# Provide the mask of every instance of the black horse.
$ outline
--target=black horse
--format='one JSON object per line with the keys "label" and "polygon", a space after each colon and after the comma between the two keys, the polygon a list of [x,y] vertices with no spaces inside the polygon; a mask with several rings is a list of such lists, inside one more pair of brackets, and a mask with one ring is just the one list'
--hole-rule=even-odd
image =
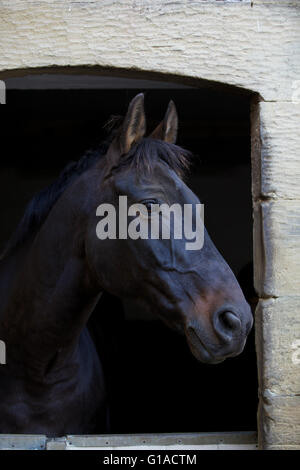
{"label": "black horse", "polygon": [[146,125],[143,94],[139,94],[131,102],[126,116],[97,151],[88,153],[77,163],[66,168],[57,181],[36,196],[30,203],[0,262],[0,339],[6,343],[7,364],[0,366],[0,433],[43,433],[49,435],[93,433],[96,429],[105,432],[107,400],[101,360],[86,325],[103,291],[121,298],[134,298],[157,315],[171,327],[184,333],[192,352],[199,361],[217,363],[242,351],[252,324],[252,314],[234,275],[205,232],[203,248],[195,251],[187,250],[185,237],[178,239],[100,239],[96,236],[97,208],[101,203],[109,203],[118,209],[120,195],[127,196],[129,204],[142,202],[147,208],[156,202],[196,206],[200,201],[185,184],[182,179],[190,164],[190,153],[175,145],[177,130],[177,115],[174,103],[170,102],[165,118],[149,137],[144,138]]}

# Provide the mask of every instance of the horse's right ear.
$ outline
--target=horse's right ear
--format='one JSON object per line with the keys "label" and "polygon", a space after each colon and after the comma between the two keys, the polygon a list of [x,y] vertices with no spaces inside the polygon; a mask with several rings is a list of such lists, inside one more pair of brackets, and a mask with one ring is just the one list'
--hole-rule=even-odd
{"label": "horse's right ear", "polygon": [[155,129],[150,136],[150,138],[162,140],[174,144],[176,143],[177,136],[178,122],[178,117],[176,108],[174,102],[171,100],[169,103],[165,116],[162,122]]}
{"label": "horse's right ear", "polygon": [[144,109],[144,94],[140,93],[133,98],[129,105],[128,110],[123,123],[119,138],[119,143],[121,154],[127,154],[133,145],[142,139],[146,131],[146,121]]}

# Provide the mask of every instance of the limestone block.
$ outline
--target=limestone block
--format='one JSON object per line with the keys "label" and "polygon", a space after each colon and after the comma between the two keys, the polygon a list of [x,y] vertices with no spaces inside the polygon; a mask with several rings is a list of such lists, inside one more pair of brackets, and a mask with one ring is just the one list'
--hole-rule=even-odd
{"label": "limestone block", "polygon": [[300,395],[300,296],[273,298],[259,301],[255,314],[256,332],[256,346],[258,362],[259,388],[263,391],[268,391],[273,394],[287,396],[296,395]]}
{"label": "limestone block", "polygon": [[259,442],[259,447],[263,449],[289,448],[300,449],[300,396],[283,397],[272,396],[271,392],[266,392],[260,400],[258,414]]}
{"label": "limestone block", "polygon": [[[299,80],[300,72],[300,3],[287,2],[274,4],[246,2],[205,2],[197,0],[135,0],[127,3],[114,0],[91,1],[49,0],[34,1],[22,0],[1,0],[0,31],[0,70],[5,71],[31,68],[61,66],[98,66],[118,70],[130,70],[132,76],[138,76],[138,71],[152,72],[182,77],[207,80],[212,83],[223,83],[258,92],[266,100],[291,101],[295,81]],[[6,78],[2,72],[1,79]]]}
{"label": "limestone block", "polygon": [[277,201],[269,201],[259,202],[254,204],[254,282],[256,290],[260,297],[295,295],[299,295],[300,289],[300,200],[279,200]]}
{"label": "limestone block", "polygon": [[257,109],[253,110],[252,115],[252,163],[253,171],[252,186],[254,199],[261,197],[295,199],[300,199],[300,96],[300,79],[299,82],[299,97],[294,95],[295,103],[272,103],[260,102]]}

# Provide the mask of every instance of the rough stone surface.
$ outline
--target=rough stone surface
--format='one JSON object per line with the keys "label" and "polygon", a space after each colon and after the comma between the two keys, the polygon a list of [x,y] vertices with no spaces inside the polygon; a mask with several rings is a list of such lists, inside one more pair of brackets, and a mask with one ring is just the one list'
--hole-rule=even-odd
{"label": "rough stone surface", "polygon": [[299,449],[300,437],[300,396],[276,396],[267,390],[260,399],[258,414],[259,438],[259,447],[265,449],[273,448],[273,449],[291,446],[295,449]]}
{"label": "rough stone surface", "polygon": [[[295,103],[272,103],[260,102],[258,108],[258,112],[252,114],[252,125],[253,129],[252,136],[253,185],[253,194],[255,199],[262,197],[289,199],[300,199],[300,134],[299,130],[300,122],[300,92],[299,94],[299,102],[297,102],[298,98],[295,93]],[[256,136],[261,136],[258,143]],[[300,89],[300,79],[299,81],[299,91]]]}
{"label": "rough stone surface", "polygon": [[[260,300],[256,312],[256,345],[258,361],[259,383],[259,387],[262,392],[268,390],[271,394],[285,396],[300,395],[300,296],[288,297],[272,298],[264,300]],[[299,420],[300,418],[300,408],[299,410]]]}
{"label": "rough stone surface", "polygon": [[258,202],[254,204],[254,275],[255,287],[260,297],[299,295],[300,277],[300,207],[299,200],[281,200]]}
{"label": "rough stone surface", "polygon": [[38,1],[18,0],[1,0],[0,37],[0,71],[33,67],[97,65],[103,67],[140,70],[191,77],[229,84],[259,92],[265,100],[292,101],[293,87],[300,75],[300,4],[287,2],[274,4],[242,2],[206,2],[195,0],[136,0],[129,2],[121,2],[114,0],[91,1],[49,0]]}
{"label": "rough stone surface", "polygon": [[260,132],[261,128],[260,123],[260,99],[257,95],[253,95],[251,102],[250,112],[251,132],[251,159],[252,181],[252,194],[254,203],[261,195],[261,136]]}
{"label": "rough stone surface", "polygon": [[[135,77],[176,80],[199,85],[230,85],[257,93],[253,100],[252,111],[252,158],[254,209],[254,242],[255,286],[261,298],[256,314],[256,332],[260,387],[260,401],[258,417],[260,447],[272,449],[300,449],[300,426],[299,365],[292,363],[293,345],[300,337],[299,313],[300,291],[300,183],[300,132],[300,4],[299,0],[154,0],[133,0],[125,3],[118,0],[82,1],[62,0],[0,0],[0,78],[28,73],[29,69],[53,71],[58,66],[66,73],[68,67],[89,67],[89,73],[105,73]],[[63,441],[52,441],[50,448],[64,447]]]}

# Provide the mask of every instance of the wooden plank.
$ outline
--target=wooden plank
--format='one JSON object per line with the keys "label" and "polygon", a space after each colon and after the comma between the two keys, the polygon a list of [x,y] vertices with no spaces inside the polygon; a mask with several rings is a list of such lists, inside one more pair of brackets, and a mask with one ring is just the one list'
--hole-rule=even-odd
{"label": "wooden plank", "polygon": [[134,450],[143,448],[147,450],[156,449],[164,449],[168,450],[175,449],[181,450],[188,449],[244,449],[255,450],[257,447],[257,436],[256,432],[231,432],[229,433],[199,433],[163,434],[103,435],[86,435],[68,436],[57,438],[47,438],[43,435],[16,435],[12,434],[4,435],[0,435],[0,450],[75,450],[104,449],[108,450],[117,449],[129,449]]}
{"label": "wooden plank", "polygon": [[46,450],[66,450],[67,442],[67,441],[66,437],[61,437],[59,438],[48,438],[47,441],[46,446]]}
{"label": "wooden plank", "polygon": [[104,449],[108,450],[125,449],[129,450],[144,449],[148,450],[161,449],[167,450],[176,449],[180,450],[189,449],[250,449],[256,450],[257,446],[257,436],[256,432],[235,432],[231,433],[203,433],[159,434],[144,434],[122,435],[77,436],[67,436],[66,448],[69,450],[75,450],[82,449],[89,450]]}
{"label": "wooden plank", "polygon": [[192,445],[186,444],[188,445],[170,445],[166,446],[160,445],[155,446],[153,445],[148,446],[143,445],[133,446],[120,446],[108,447],[110,446],[102,447],[83,447],[67,446],[66,450],[107,450],[144,450],[148,451],[155,450],[164,450],[168,451],[173,450],[183,451],[192,450],[201,450],[199,451],[208,450],[258,450],[258,444],[206,444]]}
{"label": "wooden plank", "polygon": [[189,448],[194,449],[235,449],[257,449],[257,434],[254,432],[241,432],[239,433],[192,433],[170,434],[149,434],[117,435],[86,435],[68,436],[57,438],[47,438],[43,435],[16,435],[12,434],[4,435],[0,435],[0,450],[75,450],[104,449],[108,450],[115,449],[139,449],[143,448],[148,450],[155,449],[185,449]]}
{"label": "wooden plank", "polygon": [[0,434],[0,450],[46,450],[46,435],[30,435],[10,434],[4,435],[6,434]]}

